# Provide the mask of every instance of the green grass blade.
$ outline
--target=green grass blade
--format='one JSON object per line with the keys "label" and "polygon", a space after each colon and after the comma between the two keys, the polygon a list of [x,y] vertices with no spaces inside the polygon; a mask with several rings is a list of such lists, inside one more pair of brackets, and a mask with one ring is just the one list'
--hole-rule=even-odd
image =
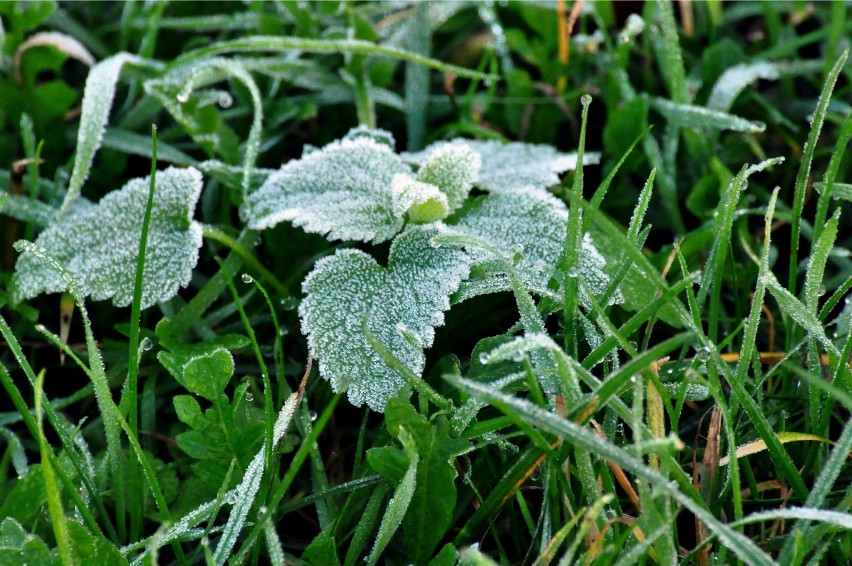
{"label": "green grass blade", "polygon": [[173,69],[199,59],[222,53],[239,52],[265,51],[269,52],[298,51],[316,53],[346,53],[388,57],[423,65],[444,73],[452,73],[459,77],[484,80],[500,80],[499,76],[481,73],[465,68],[447,64],[437,60],[419,55],[402,49],[361,40],[346,39],[340,40],[313,39],[309,38],[276,36],[252,36],[243,38],[219,42],[187,52],[176,58],[167,68]]}
{"label": "green grass blade", "polygon": [[729,113],[689,104],[681,104],[657,97],[648,97],[650,105],[666,118],[670,124],[682,127],[689,127],[708,130],[728,130],[746,133],[760,133],[766,131],[765,123],[745,119]]}
{"label": "green grass blade", "polygon": [[42,406],[44,371],[37,376],[35,391],[35,407],[39,448],[41,456],[42,471],[47,498],[49,513],[54,534],[58,545],[60,560],[64,566],[72,565],[77,563],[72,553],[71,543],[65,515],[62,506],[60,493],[54,473],[49,445],[45,437],[41,426],[43,413]]}
{"label": "green grass blade", "polygon": [[[798,252],[800,244],[801,218],[804,205],[805,192],[818,139],[823,126],[832,94],[838,77],[844,66],[849,52],[848,48],[838,59],[827,76],[814,113],[810,132],[803,151],[802,162],[796,179],[791,212],[791,230],[789,275],[787,288],[795,295],[797,288]],[[788,332],[787,341],[789,346],[794,338],[791,328]]]}

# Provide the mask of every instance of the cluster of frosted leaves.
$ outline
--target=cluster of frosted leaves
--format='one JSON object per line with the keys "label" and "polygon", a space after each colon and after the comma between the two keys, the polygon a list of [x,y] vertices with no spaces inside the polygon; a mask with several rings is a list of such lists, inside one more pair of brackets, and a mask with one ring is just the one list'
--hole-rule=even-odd
{"label": "cluster of frosted leaves", "polygon": [[[466,146],[481,155],[481,171],[476,185],[494,193],[512,191],[522,187],[530,187],[542,189],[558,184],[560,180],[559,175],[576,168],[579,156],[575,153],[561,153],[551,146],[518,142],[506,143],[494,140],[481,141],[471,140],[455,140],[448,142],[436,142],[421,152],[403,154],[403,158],[410,163],[422,166],[435,152],[444,151],[447,146]],[[600,158],[599,153],[585,153],[584,164],[597,164]]]}
{"label": "cluster of frosted leaves", "polygon": [[444,323],[443,313],[450,308],[449,297],[469,274],[469,258],[463,251],[447,246],[433,247],[431,239],[446,229],[439,224],[411,227],[397,237],[391,246],[387,267],[382,267],[369,254],[353,249],[339,250],[335,255],[320,260],[302,285],[306,296],[300,306],[303,333],[308,337],[309,348],[319,362],[321,375],[331,383],[335,391],[347,391],[349,399],[356,407],[366,402],[373,410],[382,411],[387,401],[404,387],[405,381],[370,344],[363,325],[403,364],[416,375],[421,375],[425,365],[424,348],[431,347],[434,337],[434,328]]}
{"label": "cluster of frosted leaves", "polygon": [[[132,300],[139,245],[150,186],[150,177],[131,180],[121,189],[105,196],[99,204],[72,211],[43,231],[35,241],[70,272],[83,295],[98,300],[112,299],[116,306],[128,306]],[[169,168],[156,174],[156,188],[146,251],[141,302],[142,308],[172,298],[180,288],[188,284],[202,244],[202,226],[191,219],[202,188],[202,174],[194,169]],[[57,272],[31,252],[23,252],[18,259],[13,280],[16,300],[31,298],[45,292],[54,293],[68,290],[68,285]]]}
{"label": "cluster of frosted leaves", "polygon": [[328,239],[378,243],[390,239],[402,229],[407,213],[410,220],[421,223],[436,221],[444,218],[463,203],[479,174],[480,158],[477,153],[463,146],[437,151],[423,163],[417,175],[393,150],[394,138],[387,132],[360,127],[352,130],[343,138],[322,148],[306,148],[301,159],[286,164],[247,197],[243,212],[250,228],[261,230],[289,221],[309,232],[325,235]]}
{"label": "cluster of frosted leaves", "polygon": [[[517,259],[516,269],[529,290],[540,295],[549,295],[548,284],[562,255],[566,239],[568,211],[564,203],[547,192],[528,187],[504,193],[493,193],[473,200],[455,217],[448,221],[453,232],[480,238],[504,254],[506,259],[513,261]],[[477,268],[477,275],[464,283],[455,299],[459,302],[478,295],[510,290],[511,286],[502,267],[484,250],[468,249]],[[587,288],[597,296],[602,295],[611,281],[605,270],[606,261],[587,234],[582,241],[579,275]],[[581,299],[586,307],[590,308],[589,298],[581,286]],[[615,293],[609,302],[613,304],[623,300],[620,293]]]}

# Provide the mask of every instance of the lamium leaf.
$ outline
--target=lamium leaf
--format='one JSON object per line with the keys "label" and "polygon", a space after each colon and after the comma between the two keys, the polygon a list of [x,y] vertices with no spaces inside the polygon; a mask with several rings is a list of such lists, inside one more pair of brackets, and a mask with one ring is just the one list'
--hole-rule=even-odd
{"label": "lamium leaf", "polygon": [[[63,217],[40,234],[35,243],[46,250],[72,274],[83,295],[98,300],[112,299],[116,306],[128,306],[132,300],[137,257],[151,178],[130,180],[122,189],[108,194],[99,203]],[[169,168],[158,173],[145,261],[141,304],[143,309],[157,302],[171,299],[180,288],[188,285],[202,242],[202,228],[192,217],[202,186],[202,176],[198,170]],[[68,290],[68,285],[53,269],[31,252],[24,251],[19,257],[13,279],[16,300],[29,299],[43,292],[54,293]]]}
{"label": "lamium leaf", "polygon": [[482,160],[480,155],[469,147],[461,145],[445,145],[436,149],[425,162],[421,165],[417,175],[417,180],[439,187],[447,197],[450,211],[454,211],[461,207],[479,176]]}
{"label": "lamium leaf", "polygon": [[407,213],[410,220],[414,223],[429,223],[444,219],[449,214],[449,205],[447,196],[434,185],[418,181],[405,174],[396,174],[393,179],[391,187],[394,207],[394,211],[401,217]]}
{"label": "lamium leaf", "polygon": [[[548,283],[561,256],[566,237],[568,212],[565,203],[546,192],[530,187],[510,192],[494,193],[473,200],[461,211],[447,221],[452,232],[479,237],[492,245],[494,249],[504,251],[507,259],[516,260],[516,268],[528,289],[540,295],[548,294]],[[482,294],[511,290],[510,282],[499,265],[488,262],[492,258],[482,250],[468,249],[477,267],[474,277],[464,283],[454,300],[458,302]],[[588,288],[597,295],[603,294],[611,280],[605,271],[606,261],[587,234],[582,243],[583,249],[579,272]],[[617,292],[610,301],[610,305],[622,301],[621,294]],[[581,298],[588,307],[588,297],[581,290]]]}
{"label": "lamium leaf", "polygon": [[289,220],[309,232],[322,234],[331,239],[366,241],[376,243],[391,239],[403,226],[403,217],[396,213],[391,187],[394,175],[410,173],[410,169],[386,144],[378,142],[371,136],[365,135],[333,142],[321,149],[308,152],[300,159],[287,163],[264,183],[260,189],[248,195],[244,210],[250,228],[261,230]]}
{"label": "lamium leaf", "polygon": [[446,230],[440,224],[411,227],[396,238],[390,248],[388,266],[384,268],[363,251],[351,249],[338,250],[335,255],[320,260],[303,285],[306,297],[299,306],[303,333],[307,335],[309,348],[319,362],[320,375],[331,383],[335,391],[348,391],[349,400],[357,407],[365,402],[374,410],[383,411],[387,400],[403,388],[405,381],[373,348],[364,332],[364,325],[402,363],[416,375],[421,375],[425,364],[423,349],[432,346],[435,327],[444,323],[443,312],[450,308],[449,298],[468,274],[469,260],[465,253],[449,246],[433,247],[430,239]]}
{"label": "lamium leaf", "polygon": [[[425,167],[429,160],[435,158],[448,147],[466,146],[481,155],[481,170],[476,184],[481,188],[494,192],[503,192],[529,186],[538,189],[542,189],[558,184],[560,174],[576,168],[578,157],[576,153],[561,153],[551,146],[518,142],[505,143],[494,140],[481,141],[471,140],[454,140],[450,142],[438,142],[417,153],[406,153],[402,156],[408,162]],[[584,164],[598,164],[600,157],[599,153],[585,153]]]}

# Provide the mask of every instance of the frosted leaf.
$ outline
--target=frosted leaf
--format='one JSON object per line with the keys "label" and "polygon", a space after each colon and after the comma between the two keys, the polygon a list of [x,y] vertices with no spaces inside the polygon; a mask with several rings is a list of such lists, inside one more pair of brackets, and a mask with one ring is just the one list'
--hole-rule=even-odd
{"label": "frosted leaf", "polygon": [[398,174],[393,177],[391,188],[394,212],[401,217],[407,214],[410,220],[415,223],[427,223],[441,220],[449,214],[449,207],[447,196],[434,185],[418,181],[406,174]]}
{"label": "frosted leaf", "polygon": [[813,71],[820,71],[823,67],[823,61],[805,61],[790,63],[777,63],[765,61],[759,61],[753,63],[741,64],[728,68],[717,80],[708,98],[707,107],[711,109],[727,112],[739,94],[750,85],[760,79],[767,80],[775,80],[784,75],[790,75]]}
{"label": "frosted leaf", "polygon": [[321,234],[330,239],[382,242],[394,236],[402,227],[403,217],[395,212],[391,188],[394,175],[411,173],[409,167],[387,146],[367,135],[334,142],[285,165],[262,185],[260,189],[248,195],[244,207],[250,229],[262,230],[290,220],[308,232]]}
{"label": "frosted leaf", "polygon": [[[132,300],[139,243],[150,184],[150,177],[131,180],[121,189],[108,194],[97,204],[67,215],[41,232],[35,243],[66,267],[80,287],[81,294],[97,300],[112,299],[116,306],[128,306]],[[156,174],[156,189],[149,231],[145,262],[141,306],[145,308],[159,301],[168,300],[189,283],[192,270],[197,262],[202,239],[201,227],[192,217],[202,186],[202,176],[196,169],[169,168]],[[16,300],[29,299],[43,292],[52,293],[67,291],[69,286],[57,272],[30,251],[19,255],[13,280]]]}
{"label": "frosted leaf", "polygon": [[479,176],[482,160],[480,154],[463,144],[456,145],[447,145],[437,148],[420,166],[417,176],[417,180],[439,187],[447,197],[450,213],[461,207]]}
{"label": "frosted leaf", "polygon": [[[576,168],[578,157],[576,153],[560,153],[553,146],[516,142],[504,143],[494,140],[483,141],[467,140],[454,140],[450,142],[436,142],[421,152],[403,154],[403,158],[412,163],[422,166],[435,152],[447,146],[467,146],[481,155],[481,168],[477,186],[493,192],[504,192],[526,186],[542,189],[558,184],[560,174]],[[599,153],[585,153],[584,164],[598,164],[600,157]]]}
{"label": "frosted leaf", "polygon": [[[564,203],[548,193],[530,187],[512,192],[495,193],[475,199],[448,222],[453,232],[475,236],[488,242],[496,249],[505,251],[506,257],[511,260],[514,250],[522,250],[516,268],[528,289],[540,295],[546,294],[554,268],[561,259],[567,235],[568,212]],[[490,257],[482,250],[468,249],[477,266],[486,266],[476,277],[465,283],[461,291],[464,299],[490,292],[511,290],[508,278],[487,268]],[[587,287],[597,296],[605,292],[610,280],[605,271],[606,261],[587,234],[583,239],[580,272]],[[621,294],[617,291],[611,300],[611,304],[623,301]],[[585,291],[581,289],[581,298],[585,306],[590,307]]]}
{"label": "frosted leaf", "polygon": [[364,125],[360,125],[352,129],[342,138],[345,140],[370,139],[376,142],[388,146],[391,150],[395,150],[396,145],[395,139],[391,133],[380,129],[373,129]]}
{"label": "frosted leaf", "polygon": [[387,400],[403,388],[405,381],[374,349],[363,332],[363,324],[401,362],[416,375],[422,374],[425,362],[423,347],[431,347],[434,337],[434,328],[444,323],[443,313],[450,308],[449,297],[468,274],[469,266],[467,255],[451,246],[434,247],[429,240],[445,230],[441,225],[413,226],[397,237],[391,246],[387,268],[380,266],[372,257],[361,251],[352,249],[338,250],[333,256],[321,259],[302,285],[306,296],[299,308],[303,333],[307,336],[309,348],[318,360],[321,377],[331,382],[334,391],[348,391],[349,400],[357,407],[365,402],[374,410],[383,411]]}
{"label": "frosted leaf", "polygon": [[134,55],[126,53],[119,53],[97,64],[89,71],[84,91],[74,165],[67,193],[62,206],[62,213],[67,213],[71,205],[79,196],[90,169],[95,154],[100,147],[112,105],[120,72],[123,66],[128,63],[139,64],[147,64],[144,60]]}
{"label": "frosted leaf", "polygon": [[766,127],[764,123],[747,119],[721,111],[690,104],[677,103],[669,100],[656,97],[649,97],[648,99],[652,106],[672,124],[688,127],[721,130],[729,130],[750,133],[756,133],[763,132]]}

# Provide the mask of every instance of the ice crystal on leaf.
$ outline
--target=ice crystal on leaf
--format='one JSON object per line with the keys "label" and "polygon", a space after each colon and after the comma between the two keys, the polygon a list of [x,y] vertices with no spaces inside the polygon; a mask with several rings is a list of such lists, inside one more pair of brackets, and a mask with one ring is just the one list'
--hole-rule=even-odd
{"label": "ice crystal on leaf", "polygon": [[[494,192],[503,192],[525,187],[542,189],[558,184],[560,174],[576,168],[578,157],[576,153],[559,153],[553,146],[515,142],[505,143],[494,140],[481,141],[471,140],[454,140],[450,142],[436,142],[421,152],[402,154],[407,161],[422,166],[437,153],[448,147],[466,146],[481,155],[481,170],[477,184],[481,188]],[[600,157],[598,153],[585,153],[584,164],[597,164]]]}
{"label": "ice crystal on leaf", "polygon": [[250,228],[261,230],[289,220],[309,232],[321,234],[332,240],[363,241],[377,243],[390,239],[402,228],[403,218],[395,209],[391,187],[394,175],[411,173],[410,168],[386,145],[377,141],[371,136],[365,135],[333,142],[320,150],[316,150],[286,164],[246,199],[245,210]]}
{"label": "ice crystal on leaf", "polygon": [[359,250],[347,249],[319,261],[302,286],[306,295],[300,306],[303,332],[307,335],[309,348],[319,361],[321,375],[331,382],[335,391],[347,390],[350,401],[355,405],[366,403],[374,410],[382,411],[388,399],[403,389],[405,381],[373,348],[364,332],[364,325],[401,362],[415,374],[420,375],[425,363],[423,348],[432,346],[435,327],[444,323],[443,313],[450,308],[449,297],[468,274],[469,264],[466,253],[448,246],[435,247],[429,241],[444,230],[440,225],[413,226],[397,237],[391,246],[387,267],[382,267],[369,255]]}
{"label": "ice crystal on leaf", "polygon": [[437,149],[431,153],[430,157],[422,163],[417,175],[417,180],[439,187],[447,197],[450,213],[461,207],[479,176],[482,160],[480,155],[469,147],[461,145],[446,145]]}
{"label": "ice crystal on leaf", "polygon": [[[127,306],[132,302],[137,257],[151,178],[130,180],[122,189],[106,195],[99,203],[68,214],[42,232],[34,242],[68,269],[79,285],[83,295],[98,300],[112,299],[116,306]],[[157,173],[155,198],[152,210],[145,263],[141,304],[143,308],[171,298],[188,283],[197,260],[202,240],[201,227],[192,217],[202,186],[202,176],[198,170],[169,168]],[[55,270],[31,252],[25,252],[18,258],[14,280],[16,300],[31,298],[43,292],[54,293],[68,290],[67,284]]]}

